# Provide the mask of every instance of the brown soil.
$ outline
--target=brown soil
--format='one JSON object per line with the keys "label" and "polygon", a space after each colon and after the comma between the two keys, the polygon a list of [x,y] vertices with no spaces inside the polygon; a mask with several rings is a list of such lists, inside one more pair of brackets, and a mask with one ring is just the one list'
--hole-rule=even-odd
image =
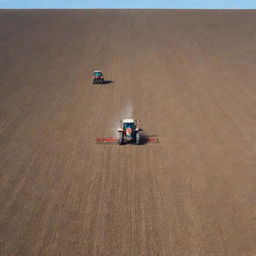
{"label": "brown soil", "polygon": [[[256,109],[256,11],[98,10],[79,10],[15,11],[1,10],[0,15],[0,155],[0,224],[1,234],[0,255],[81,255],[180,256],[203,255],[256,256],[256,140],[255,131]],[[99,145],[95,143],[95,137],[114,136],[119,118],[134,117],[142,120],[142,127],[147,134],[158,135],[160,143],[137,146]],[[112,83],[92,86],[90,74],[96,69],[101,69]]]}

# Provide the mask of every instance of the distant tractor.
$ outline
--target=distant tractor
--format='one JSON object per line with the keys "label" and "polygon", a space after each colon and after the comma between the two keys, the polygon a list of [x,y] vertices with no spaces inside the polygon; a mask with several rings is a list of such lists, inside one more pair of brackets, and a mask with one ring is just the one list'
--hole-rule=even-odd
{"label": "distant tractor", "polygon": [[93,72],[93,84],[104,84],[104,76],[102,72],[103,71],[97,70]]}
{"label": "distant tractor", "polygon": [[137,146],[138,145],[139,145],[141,141],[140,138],[140,134],[139,132],[143,130],[137,127],[137,125],[138,121],[133,119],[123,119],[125,120],[120,120],[121,125],[118,131],[119,135],[118,140],[118,144],[121,145],[122,145],[127,142],[135,142]]}

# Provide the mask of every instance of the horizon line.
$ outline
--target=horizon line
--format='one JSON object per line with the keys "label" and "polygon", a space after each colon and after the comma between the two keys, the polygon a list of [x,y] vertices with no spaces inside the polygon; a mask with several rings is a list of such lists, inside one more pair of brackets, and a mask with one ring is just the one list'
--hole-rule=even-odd
{"label": "horizon line", "polygon": [[256,8],[107,8],[109,7],[103,8],[62,8],[1,8],[0,6],[0,10],[256,10]]}

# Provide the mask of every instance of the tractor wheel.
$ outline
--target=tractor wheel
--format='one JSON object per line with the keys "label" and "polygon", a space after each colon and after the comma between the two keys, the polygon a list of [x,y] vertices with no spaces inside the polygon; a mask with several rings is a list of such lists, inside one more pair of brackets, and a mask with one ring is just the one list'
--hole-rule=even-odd
{"label": "tractor wheel", "polygon": [[121,145],[125,144],[124,143],[124,136],[122,132],[119,132],[118,144]]}
{"label": "tractor wheel", "polygon": [[136,134],[136,145],[139,145],[140,143],[140,135],[138,131]]}

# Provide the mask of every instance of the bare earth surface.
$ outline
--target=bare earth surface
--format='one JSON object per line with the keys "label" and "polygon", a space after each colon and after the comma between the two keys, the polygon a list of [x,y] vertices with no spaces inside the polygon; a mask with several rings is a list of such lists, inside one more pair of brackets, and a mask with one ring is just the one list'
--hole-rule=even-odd
{"label": "bare earth surface", "polygon": [[[90,10],[7,11],[1,10],[0,15],[0,224],[0,255],[53,255],[119,256],[123,255],[210,256],[256,256],[256,158],[256,11]],[[114,136],[120,118],[134,117],[142,120],[142,126],[147,134],[158,135],[160,143],[137,146],[95,145],[95,137]],[[114,81],[103,86],[91,84],[91,72],[95,69],[102,69],[106,79]]]}

